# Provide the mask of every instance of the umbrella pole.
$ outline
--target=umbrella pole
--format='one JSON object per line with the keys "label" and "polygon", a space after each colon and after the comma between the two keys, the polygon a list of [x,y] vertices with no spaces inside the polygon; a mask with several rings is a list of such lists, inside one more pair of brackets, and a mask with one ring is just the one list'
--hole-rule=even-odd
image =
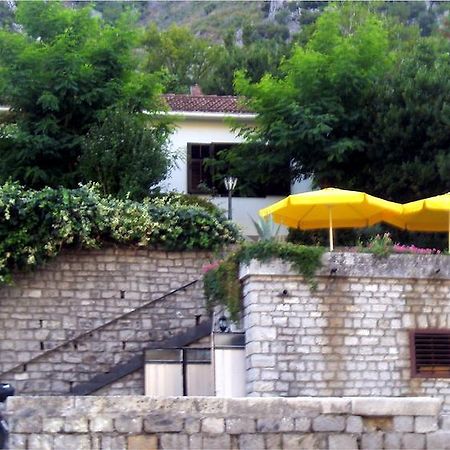
{"label": "umbrella pole", "polygon": [[332,220],[332,216],[331,207],[329,207],[329,238],[330,252],[333,252],[334,248],[333,237]]}

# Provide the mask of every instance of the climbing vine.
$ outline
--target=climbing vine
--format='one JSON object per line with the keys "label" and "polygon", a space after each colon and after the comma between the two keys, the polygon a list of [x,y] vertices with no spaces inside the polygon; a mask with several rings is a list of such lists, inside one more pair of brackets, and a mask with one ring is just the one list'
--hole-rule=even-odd
{"label": "climbing vine", "polygon": [[321,257],[326,248],[305,246],[271,240],[244,244],[238,249],[219,262],[213,263],[205,268],[204,287],[207,304],[211,308],[217,305],[224,305],[228,310],[233,320],[237,320],[241,307],[241,293],[238,270],[241,263],[248,263],[254,259],[262,262],[277,258],[290,263],[295,270],[314,286],[314,274],[321,264]]}

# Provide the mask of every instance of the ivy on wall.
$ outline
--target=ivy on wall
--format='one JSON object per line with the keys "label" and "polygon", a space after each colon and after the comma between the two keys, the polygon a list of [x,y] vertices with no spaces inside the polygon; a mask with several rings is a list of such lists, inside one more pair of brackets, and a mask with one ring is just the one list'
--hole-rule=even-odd
{"label": "ivy on wall", "polygon": [[326,249],[322,247],[316,247],[306,246],[272,240],[267,240],[254,243],[245,243],[237,250],[229,255],[222,261],[214,263],[205,268],[206,272],[204,278],[204,288],[207,304],[211,308],[217,305],[224,305],[228,310],[233,321],[237,320],[241,309],[241,291],[239,277],[239,267],[242,262],[247,264],[254,259],[262,262],[277,258],[289,263],[296,270],[314,287],[314,274],[321,264],[321,258]]}
{"label": "ivy on wall", "polygon": [[57,254],[63,247],[96,248],[105,243],[113,243],[157,248],[167,250],[191,250],[196,249],[215,250],[240,240],[239,230],[230,222],[226,220],[218,210],[206,209],[203,205],[187,202],[182,196],[172,195],[168,197],[148,198],[142,202],[120,199],[101,195],[96,185],[92,184],[73,189],[67,188],[34,190],[26,189],[16,183],[8,182],[0,187],[0,283],[11,282],[12,271],[32,268]]}

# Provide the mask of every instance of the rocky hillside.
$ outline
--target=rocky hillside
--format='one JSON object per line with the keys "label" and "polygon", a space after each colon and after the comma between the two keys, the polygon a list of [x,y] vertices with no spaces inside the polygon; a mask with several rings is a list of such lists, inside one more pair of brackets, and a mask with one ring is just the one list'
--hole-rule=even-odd
{"label": "rocky hillside", "polygon": [[[194,1],[190,0],[180,1],[133,1],[93,1],[65,0],[64,3],[69,7],[82,7],[90,3],[98,14],[108,21],[114,22],[124,10],[133,9],[138,15],[141,25],[155,23],[159,29],[166,29],[173,24],[185,26],[199,36],[207,37],[216,42],[221,42],[230,31],[234,33],[238,42],[244,29],[249,26],[258,32],[262,38],[271,37],[267,29],[274,31],[279,35],[283,35],[288,40],[302,27],[314,21],[328,3],[327,1],[294,1],[288,0],[248,1]],[[442,1],[419,0],[414,2],[394,1],[367,2],[370,7],[398,19],[405,24],[418,24],[423,35],[429,35],[447,17],[450,3]],[[0,1],[0,26],[10,27],[13,22],[13,11],[17,0]]]}

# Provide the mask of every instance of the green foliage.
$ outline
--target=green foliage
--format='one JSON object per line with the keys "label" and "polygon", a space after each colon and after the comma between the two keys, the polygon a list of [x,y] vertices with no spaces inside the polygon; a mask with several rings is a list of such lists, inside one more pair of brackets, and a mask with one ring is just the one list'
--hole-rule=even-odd
{"label": "green foliage", "polygon": [[207,73],[210,68],[210,56],[214,49],[206,39],[196,37],[193,33],[186,28],[173,25],[167,30],[159,32],[155,25],[152,25],[147,28],[143,42],[146,53],[146,61],[144,67],[148,72],[165,71],[167,78],[165,85],[167,91],[174,93],[185,93],[189,92],[189,87],[201,82],[203,78]]}
{"label": "green foliage", "polygon": [[226,306],[233,320],[237,320],[241,307],[241,293],[238,275],[239,265],[242,263],[247,264],[254,259],[263,262],[276,258],[289,263],[314,287],[313,276],[321,264],[321,258],[326,249],[319,247],[308,247],[288,243],[273,241],[262,241],[255,243],[245,243],[236,251],[228,255],[226,259],[205,273],[204,282],[205,296],[210,307],[220,304]]}
{"label": "green foliage", "polygon": [[[141,17],[145,10],[147,6],[147,2],[128,0],[123,1],[96,1],[92,2],[93,7],[95,11],[101,14],[102,19],[108,23],[114,23],[118,21],[122,17],[123,13],[131,11]],[[84,2],[80,2],[81,4]]]}
{"label": "green foliage", "polygon": [[177,193],[175,192],[171,192],[169,193],[159,194],[155,194],[151,196],[151,200],[153,204],[165,205],[184,206],[191,206],[203,208],[211,214],[220,216],[224,213],[213,203],[205,198],[200,197],[188,194]]}
{"label": "green foliage", "polygon": [[195,84],[199,84],[205,93],[218,94],[233,94],[233,81],[234,71],[239,69],[245,70],[252,81],[257,81],[267,72],[275,72],[283,56],[287,53],[290,46],[286,42],[290,34],[283,32],[275,25],[266,24],[259,29],[250,25],[244,26],[243,37],[243,47],[235,42],[234,33],[225,39],[225,44],[213,43],[204,38],[195,36],[191,31],[184,27],[172,26],[164,31],[159,31],[155,25],[150,25],[145,32],[144,47],[146,54],[144,67],[148,72],[161,71],[166,75],[165,87],[168,92],[183,93],[189,93],[189,87]]}
{"label": "green foliage", "polygon": [[450,184],[449,162],[450,136],[449,106],[450,102],[450,73],[449,41],[437,38],[418,38],[413,48],[403,53],[395,65],[373,88],[373,94],[370,108],[366,108],[366,117],[365,130],[366,150],[362,159],[364,170],[353,174],[353,186],[357,188],[370,186],[373,193],[387,198],[406,202],[442,193],[448,191]]}
{"label": "green foliage", "polygon": [[162,30],[170,28],[174,24],[187,28],[195,35],[204,37],[209,39],[211,43],[217,43],[221,41],[225,32],[230,29],[237,30],[242,27],[244,23],[249,22],[259,23],[264,19],[261,5],[264,3],[260,1],[241,1],[237,2],[229,1],[219,2],[215,0],[208,0],[200,2],[188,1],[171,1],[163,2],[157,1],[141,2],[149,6],[141,19],[143,23],[153,22]]}
{"label": "green foliage", "polygon": [[266,218],[259,217],[257,222],[252,218],[253,223],[257,232],[259,239],[263,241],[268,241],[272,240],[276,238],[280,230],[280,225],[276,225],[271,216]]}
{"label": "green foliage", "polygon": [[93,125],[82,141],[82,152],[80,160],[80,171],[85,181],[93,181],[99,183],[104,194],[111,194],[122,198],[128,196],[133,199],[143,199],[161,181],[165,178],[173,162],[173,157],[166,145],[169,129],[162,124],[156,127],[147,127],[148,115],[130,114],[120,109],[108,111],[99,125]]}
{"label": "green foliage", "polygon": [[382,235],[378,234],[374,237],[370,239],[367,247],[368,251],[376,256],[381,257],[387,257],[392,252],[393,248],[393,242],[391,237],[389,233],[385,233]]}
{"label": "green foliage", "polygon": [[249,178],[258,178],[268,173],[278,173],[277,168],[291,167],[291,176],[297,180],[314,175],[318,184],[324,186],[332,184],[343,186],[339,181],[348,180],[347,172],[350,166],[357,169],[359,160],[364,153],[365,142],[360,135],[366,116],[365,108],[370,100],[370,88],[374,80],[386,72],[392,65],[393,58],[389,49],[388,34],[382,21],[365,9],[359,9],[357,5],[349,4],[340,8],[334,7],[329,9],[318,19],[315,31],[306,45],[295,49],[292,55],[280,66],[283,73],[281,77],[265,76],[259,83],[253,84],[241,72],[236,79],[236,90],[250,99],[249,103],[258,114],[257,128],[247,130],[243,135],[251,141],[247,151],[231,156],[239,159],[241,170],[246,161],[258,160],[258,165],[248,163],[245,168],[253,175]]}
{"label": "green foliage", "polygon": [[242,131],[249,144],[227,153],[227,159],[233,168],[247,174],[248,179],[269,182],[279,179],[279,173],[290,165],[292,179],[302,179],[312,176],[319,187],[335,186],[364,191],[396,201],[406,202],[448,191],[450,184],[449,171],[450,127],[448,106],[450,102],[450,41],[441,37],[423,37],[389,21],[357,3],[330,6],[318,19],[307,43],[296,48],[291,56],[281,66],[282,76],[265,76],[259,83],[253,83],[241,72],[236,79],[237,91],[249,98],[249,103],[258,114],[257,128]]}
{"label": "green foliage", "polygon": [[13,109],[14,114],[8,119],[18,127],[8,142],[0,143],[0,183],[11,177],[31,187],[54,186],[75,186],[81,178],[78,169],[83,137],[104,116],[104,112],[110,108],[119,106],[131,114],[141,110],[153,111],[157,109],[161,87],[157,76],[137,72],[138,64],[135,49],[139,40],[139,34],[131,16],[124,16],[113,25],[109,25],[92,15],[89,7],[74,10],[64,7],[61,2],[18,2],[15,21],[21,26],[15,32],[0,30],[0,98]]}
{"label": "green foliage", "polygon": [[215,305],[222,305],[227,308],[233,321],[237,321],[241,306],[241,291],[239,279],[239,263],[237,259],[229,256],[226,260],[220,262],[218,266],[206,272],[204,276],[204,291],[208,308],[212,309]]}
{"label": "green foliage", "polygon": [[26,189],[16,183],[7,182],[0,189],[0,283],[9,282],[13,271],[32,268],[58,253],[63,247],[72,246],[88,248],[99,247],[104,243],[112,243],[160,248],[168,250],[216,249],[235,242],[239,239],[239,233],[233,224],[218,214],[212,214],[200,206],[186,205],[174,198],[170,204],[160,201],[148,199],[140,202],[100,195],[96,185],[83,186],[71,190],[63,188],[53,189],[48,187],[38,191]]}

